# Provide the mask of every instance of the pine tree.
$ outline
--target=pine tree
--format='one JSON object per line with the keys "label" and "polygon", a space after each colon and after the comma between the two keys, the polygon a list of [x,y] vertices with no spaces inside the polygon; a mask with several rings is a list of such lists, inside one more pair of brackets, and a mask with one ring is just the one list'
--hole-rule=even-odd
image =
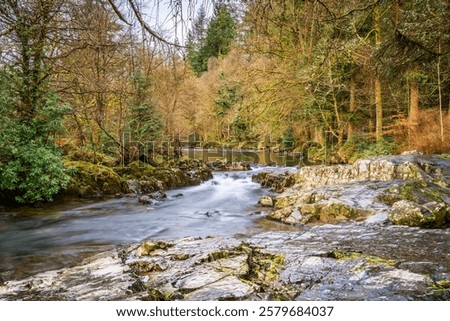
{"label": "pine tree", "polygon": [[225,4],[218,2],[215,7],[214,15],[206,29],[204,28],[206,19],[206,13],[203,7],[201,7],[194,22],[193,27],[188,38],[188,49],[187,58],[194,72],[199,75],[208,70],[208,61],[210,57],[215,57],[226,56],[229,52],[231,48],[231,44],[235,37],[235,22],[231,15],[229,10]]}

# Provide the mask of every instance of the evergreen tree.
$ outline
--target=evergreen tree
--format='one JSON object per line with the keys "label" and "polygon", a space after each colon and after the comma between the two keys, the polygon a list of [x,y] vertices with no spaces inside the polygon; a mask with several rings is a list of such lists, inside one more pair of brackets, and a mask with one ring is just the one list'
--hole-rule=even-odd
{"label": "evergreen tree", "polygon": [[207,67],[207,57],[205,62],[205,58],[202,52],[206,36],[206,28],[207,22],[206,15],[206,11],[203,5],[199,9],[196,19],[194,20],[192,28],[189,32],[188,37],[187,48],[188,46],[187,55],[187,59],[192,68],[194,72],[198,75],[205,71],[204,67],[205,63]]}
{"label": "evergreen tree", "polygon": [[231,44],[234,39],[236,34],[235,29],[235,22],[231,15],[229,10],[225,4],[220,2],[215,5],[214,15],[210,22],[205,32],[206,13],[203,7],[201,7],[188,38],[188,49],[187,58],[194,72],[198,75],[208,70],[208,61],[210,57],[215,57],[226,56],[229,52],[231,48]]}

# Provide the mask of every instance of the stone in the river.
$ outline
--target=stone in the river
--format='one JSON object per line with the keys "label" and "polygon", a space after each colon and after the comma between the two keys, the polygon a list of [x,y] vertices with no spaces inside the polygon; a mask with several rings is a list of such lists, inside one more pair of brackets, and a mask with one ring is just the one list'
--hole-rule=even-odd
{"label": "stone in the river", "polygon": [[252,181],[259,183],[262,187],[270,188],[271,190],[279,193],[284,191],[285,189],[294,185],[295,181],[294,174],[290,172],[284,172],[282,173],[269,171],[271,172],[261,172],[252,176]]}
{"label": "stone in the river", "polygon": [[395,224],[401,225],[405,225],[413,227],[440,227],[444,224],[448,209],[445,203],[431,202],[421,205],[411,201],[401,200],[393,204],[389,214],[389,220]]}
{"label": "stone in the river", "polygon": [[212,211],[208,211],[204,213],[207,217],[215,217],[220,216],[222,215],[220,211],[216,210],[210,210]]}
{"label": "stone in the river", "polygon": [[273,207],[274,204],[273,199],[271,196],[264,196],[260,198],[258,202],[262,207]]}
{"label": "stone in the river", "polygon": [[153,203],[153,199],[149,196],[148,195],[144,195],[139,198],[139,202],[143,204],[151,204]]}
{"label": "stone in the river", "polygon": [[165,192],[160,190],[160,191],[155,192],[150,194],[150,196],[154,199],[162,199],[167,198],[167,196]]}

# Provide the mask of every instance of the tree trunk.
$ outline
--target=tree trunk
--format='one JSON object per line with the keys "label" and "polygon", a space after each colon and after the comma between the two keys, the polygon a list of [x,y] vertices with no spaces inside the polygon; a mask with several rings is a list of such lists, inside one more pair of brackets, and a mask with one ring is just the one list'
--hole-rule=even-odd
{"label": "tree trunk", "polygon": [[418,125],[419,117],[419,83],[417,79],[414,79],[410,81],[410,107],[409,118],[409,122],[411,126],[416,126]]}
{"label": "tree trunk", "polygon": [[[376,123],[375,134],[377,142],[381,141],[383,134],[383,119],[382,96],[382,89],[380,75],[376,70],[374,83],[375,91],[375,97],[376,119]],[[380,13],[380,9],[375,0],[374,17],[375,41],[375,48],[378,49],[381,44],[381,32]]]}
{"label": "tree trunk", "polygon": [[380,78],[378,74],[376,74],[375,83],[375,94],[376,116],[376,123],[375,134],[377,142],[381,141],[381,140],[383,136],[383,117],[382,100],[382,96],[381,83]]}
{"label": "tree trunk", "polygon": [[349,107],[350,117],[348,121],[348,138],[349,138],[354,134],[353,115],[356,109],[355,98],[355,81],[354,74],[351,75],[350,90],[350,98]]}

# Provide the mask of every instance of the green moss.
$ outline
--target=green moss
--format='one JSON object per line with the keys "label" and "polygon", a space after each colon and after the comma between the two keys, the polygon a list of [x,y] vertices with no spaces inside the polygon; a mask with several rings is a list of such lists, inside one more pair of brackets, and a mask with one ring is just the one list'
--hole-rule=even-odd
{"label": "green moss", "polygon": [[70,182],[66,192],[70,194],[75,194],[81,197],[87,197],[116,194],[126,190],[126,185],[122,178],[113,170],[110,168],[105,166],[84,161],[66,161],[64,163],[70,173],[72,174]]}
{"label": "green moss", "polygon": [[364,255],[361,253],[355,252],[351,252],[333,251],[329,256],[332,258],[339,260],[360,260],[365,261],[366,264],[371,265],[376,265],[395,266],[398,262],[394,260],[385,259],[377,256],[369,255]]}
{"label": "green moss", "polygon": [[223,250],[209,253],[207,257],[201,260],[202,264],[204,262],[212,262],[230,257],[230,256],[234,256],[237,254],[236,252],[232,250],[225,249]]}
{"label": "green moss", "polygon": [[450,279],[443,279],[445,280],[441,280],[434,283],[434,286],[439,289],[446,289],[444,290],[450,289]]}
{"label": "green moss", "polygon": [[171,257],[172,260],[181,261],[187,260],[190,256],[191,255],[184,253],[180,253],[182,254],[176,254]]}
{"label": "green moss", "polygon": [[248,260],[249,269],[247,279],[255,283],[262,285],[267,285],[275,281],[279,278],[279,271],[284,267],[284,263],[285,259],[284,255],[279,254],[275,254],[261,253],[259,249],[254,249]]}
{"label": "green moss", "polygon": [[450,154],[440,154],[442,155],[437,155],[437,157],[445,160],[450,160]]}
{"label": "green moss", "polygon": [[399,189],[401,197],[404,199],[420,203],[423,203],[429,201],[433,201],[442,202],[443,200],[442,196],[437,188],[432,188],[428,186],[426,182],[422,181],[417,181],[403,186]]}
{"label": "green moss", "polygon": [[386,191],[388,192],[379,196],[378,199],[386,204],[391,205],[396,202],[400,200],[406,200],[414,202],[418,204],[423,204],[434,201],[439,203],[444,201],[444,195],[448,194],[448,190],[437,184],[429,183],[419,180],[400,186],[401,187],[396,186],[391,188]]}
{"label": "green moss", "polygon": [[169,300],[167,296],[160,291],[156,289],[151,289],[147,291],[147,296],[142,299],[144,301],[167,301]]}
{"label": "green moss", "polygon": [[157,264],[152,262],[140,261],[136,261],[129,264],[130,268],[131,268],[132,272],[138,275],[145,275],[154,272],[160,272],[164,270]]}
{"label": "green moss", "polygon": [[145,242],[141,244],[135,252],[135,255],[140,256],[147,256],[151,254],[153,252],[159,249],[163,249],[164,250],[168,248],[173,246],[173,244],[162,241],[157,241],[159,242]]}
{"label": "green moss", "polygon": [[150,177],[154,175],[155,169],[154,167],[146,163],[144,163],[140,161],[136,161],[131,163],[128,166],[124,167],[116,167],[115,166],[114,171],[120,175],[128,179],[142,179],[142,177]]}
{"label": "green moss", "polygon": [[380,257],[368,255],[364,257],[366,261],[369,265],[381,265],[392,266],[396,266],[398,261],[386,259]]}
{"label": "green moss", "polygon": [[296,198],[292,196],[288,196],[284,197],[278,198],[275,200],[275,208],[280,209],[285,208],[294,204],[296,200]]}
{"label": "green moss", "polygon": [[350,252],[332,251],[329,256],[332,258],[339,260],[350,260],[361,259],[362,254],[360,253],[354,252]]}

